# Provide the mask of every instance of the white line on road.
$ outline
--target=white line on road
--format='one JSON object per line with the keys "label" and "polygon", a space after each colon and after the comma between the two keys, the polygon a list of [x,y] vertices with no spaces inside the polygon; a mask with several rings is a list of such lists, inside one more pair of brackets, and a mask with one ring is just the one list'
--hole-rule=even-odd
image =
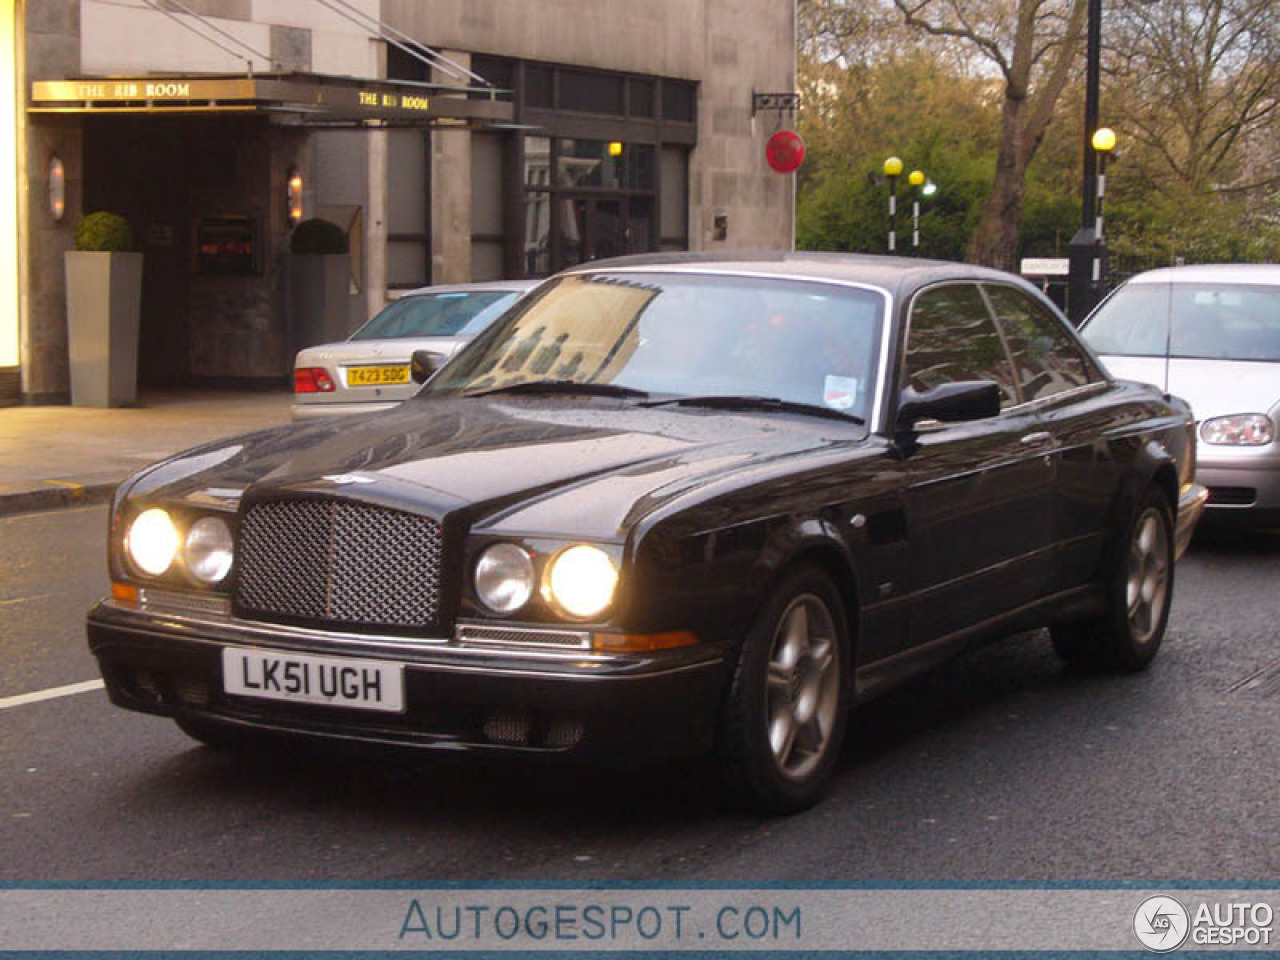
{"label": "white line on road", "polygon": [[104,688],[104,682],[99,679],[44,690],[26,694],[0,699],[0,710],[91,691]]}

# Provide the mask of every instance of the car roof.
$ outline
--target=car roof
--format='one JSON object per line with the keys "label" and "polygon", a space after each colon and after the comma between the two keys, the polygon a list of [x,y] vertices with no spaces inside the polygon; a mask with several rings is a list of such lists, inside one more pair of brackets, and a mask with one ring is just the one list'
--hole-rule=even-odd
{"label": "car roof", "polygon": [[1013,274],[971,264],[908,257],[845,253],[797,252],[750,252],[650,254],[594,261],[566,270],[569,274],[613,269],[642,269],[669,272],[717,272],[779,276],[836,282],[865,284],[891,290],[914,288],[949,279],[985,280],[1013,283],[1030,288],[1025,281]]}
{"label": "car roof", "polygon": [[1280,264],[1205,264],[1160,268],[1144,272],[1131,277],[1127,282],[1133,284],[1156,283],[1223,283],[1280,285]]}

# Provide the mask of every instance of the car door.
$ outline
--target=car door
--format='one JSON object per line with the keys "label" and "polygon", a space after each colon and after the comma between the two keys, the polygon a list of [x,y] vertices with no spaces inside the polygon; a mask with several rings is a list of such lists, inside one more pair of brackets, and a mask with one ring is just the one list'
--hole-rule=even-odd
{"label": "car door", "polygon": [[1050,517],[1050,535],[1055,590],[1065,590],[1086,582],[1096,570],[1106,530],[1107,515],[1122,468],[1109,457],[1100,439],[1114,422],[1115,411],[1106,398],[1106,378],[1080,344],[1077,336],[1047,305],[1025,290],[1005,284],[982,284],[1012,357],[1019,390],[1025,403],[1033,405],[1044,429],[1053,437],[1055,465]]}
{"label": "car door", "polygon": [[907,523],[912,555],[911,645],[916,646],[968,629],[1038,598],[1049,588],[1049,574],[1045,552],[1050,536],[1049,511],[1052,487],[1051,439],[1033,410],[1021,401],[1010,357],[982,294],[976,283],[953,283],[924,289],[911,302],[904,365],[904,384],[920,390],[965,380],[992,380],[1001,386],[1001,414],[971,423],[919,423],[908,459]]}

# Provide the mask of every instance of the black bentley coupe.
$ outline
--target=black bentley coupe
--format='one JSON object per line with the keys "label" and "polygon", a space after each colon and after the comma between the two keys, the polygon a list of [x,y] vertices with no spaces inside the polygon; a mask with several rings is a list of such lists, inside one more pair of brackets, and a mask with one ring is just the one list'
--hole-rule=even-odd
{"label": "black bentley coupe", "polygon": [[837,762],[850,708],[984,639],[1044,625],[1068,662],[1128,670],[1144,667],[1162,644],[1178,558],[1202,510],[1206,491],[1194,483],[1194,425],[1186,405],[1151,386],[1115,381],[1036,289],[1009,274],[946,262],[797,253],[729,256],[660,255],[588,264],[547,280],[439,370],[415,356],[422,391],[394,411],[268,430],[201,447],[140,471],[116,491],[110,539],[112,595],[89,613],[88,636],[115,704],[171,718],[201,742],[236,745],[259,731],[448,749],[570,756],[710,753],[736,797],[770,812],[796,810],[816,801]]}

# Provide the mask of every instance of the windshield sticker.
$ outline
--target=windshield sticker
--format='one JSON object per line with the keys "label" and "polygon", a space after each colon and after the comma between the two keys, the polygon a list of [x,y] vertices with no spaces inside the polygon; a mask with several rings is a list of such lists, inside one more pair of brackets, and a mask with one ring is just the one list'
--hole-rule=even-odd
{"label": "windshield sticker", "polygon": [[823,400],[826,405],[836,410],[845,410],[853,407],[856,399],[858,384],[857,378],[833,375],[826,375],[824,383]]}

